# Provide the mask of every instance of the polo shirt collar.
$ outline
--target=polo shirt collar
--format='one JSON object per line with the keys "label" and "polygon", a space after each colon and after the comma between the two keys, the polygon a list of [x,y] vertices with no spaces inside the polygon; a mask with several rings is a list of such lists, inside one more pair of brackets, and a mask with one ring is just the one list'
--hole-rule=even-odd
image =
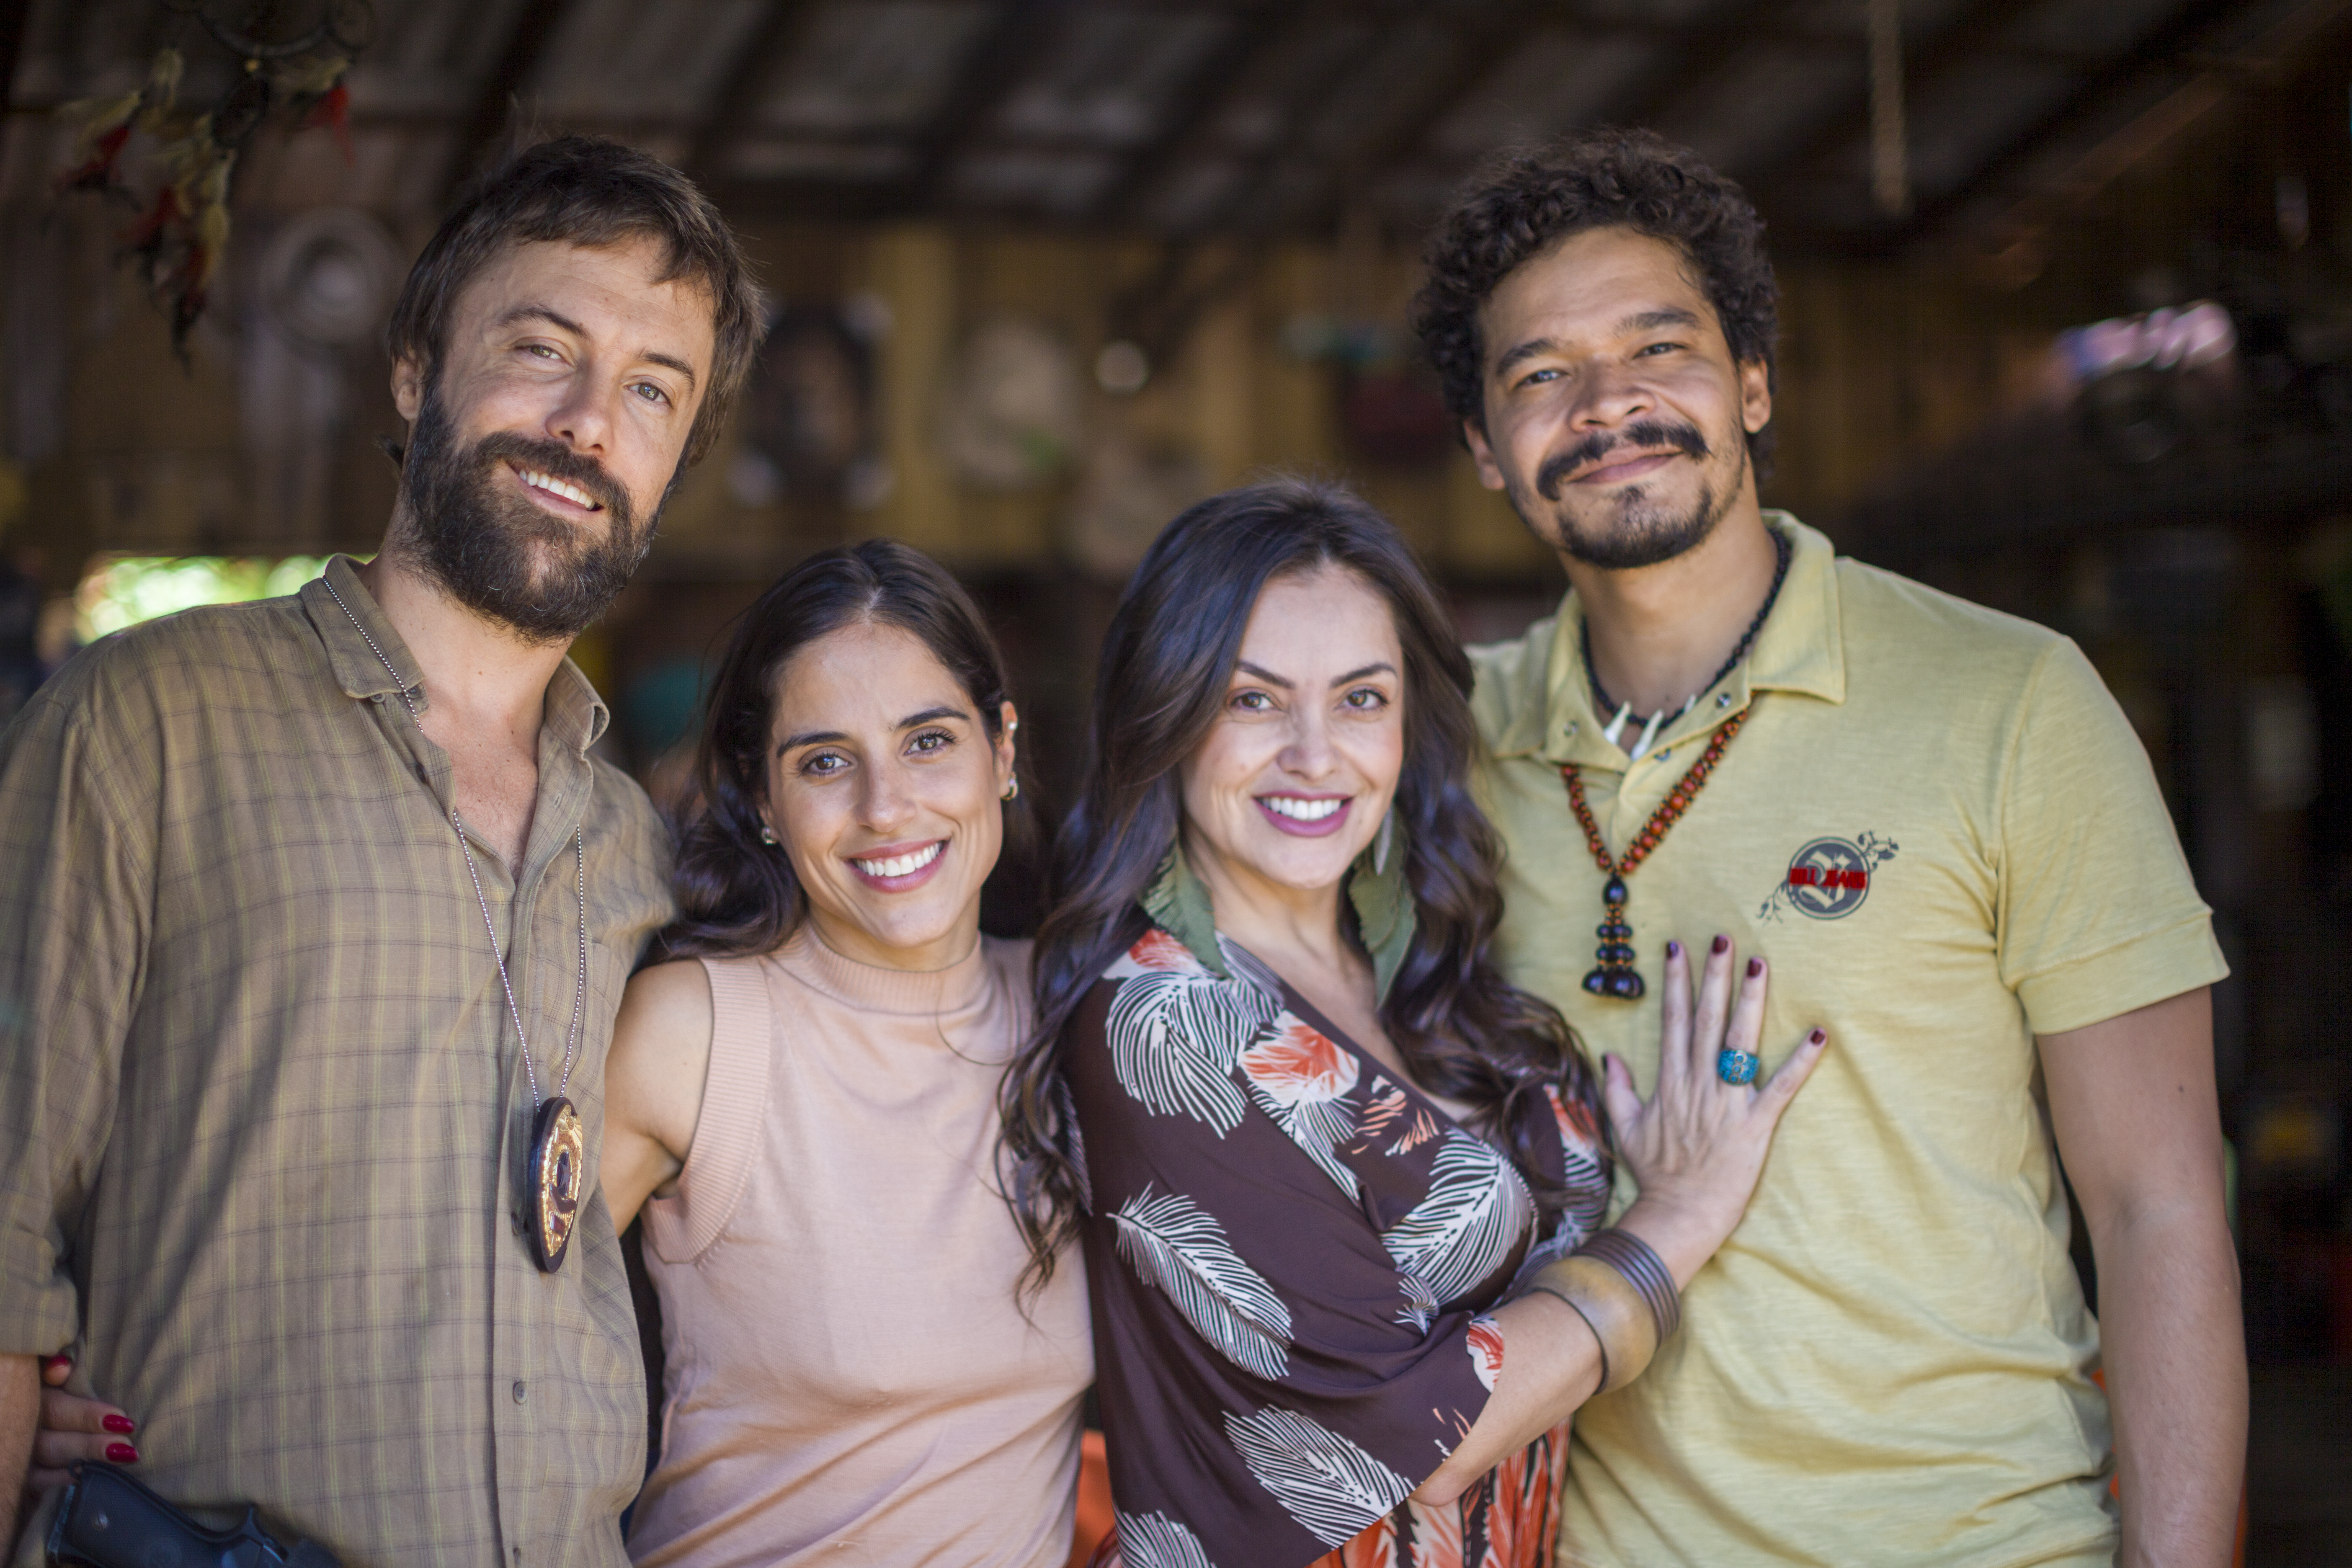
{"label": "polo shirt collar", "polygon": [[[344,693],[353,700],[397,699],[404,685],[420,711],[429,705],[420,667],[364,584],[351,556],[332,555],[320,577],[304,585],[297,596],[321,638],[332,672]],[[562,746],[583,757],[598,742],[609,722],[609,710],[588,680],[568,658],[559,665],[547,688],[543,723]]]}
{"label": "polo shirt collar", "polygon": [[[1729,702],[1709,701],[1661,727],[1659,744],[1669,746],[1703,732],[1733,713],[1746,710],[1755,691],[1778,689],[1842,704],[1845,695],[1844,656],[1834,548],[1827,537],[1782,511],[1767,510],[1764,521],[1790,540],[1791,554],[1787,577],[1747,660],[1727,679],[1717,696],[1729,696]],[[1544,660],[1528,660],[1492,750],[1496,757],[1540,757],[1548,762],[1622,771],[1627,756],[1601,735],[1611,715],[1596,713],[1581,653],[1584,612],[1573,588],[1562,599]]]}

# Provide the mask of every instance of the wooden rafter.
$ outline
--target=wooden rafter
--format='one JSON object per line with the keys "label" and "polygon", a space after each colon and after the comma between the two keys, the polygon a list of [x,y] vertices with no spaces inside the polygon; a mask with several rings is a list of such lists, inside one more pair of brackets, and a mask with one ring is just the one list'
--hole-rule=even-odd
{"label": "wooden rafter", "polygon": [[[1957,69],[1997,47],[2016,22],[2042,0],[1985,0],[1917,51],[1906,51],[1906,98],[1915,102],[1924,98],[1928,89]],[[1800,176],[1868,132],[1867,89],[1857,89],[1846,108],[1826,119],[1820,130],[1779,163],[1778,168],[1758,182],[1761,186]],[[1859,35],[1849,40],[1858,55],[1866,46]]]}
{"label": "wooden rafter", "polygon": [[2011,137],[1951,192],[1922,205],[1896,236],[1896,244],[1907,243],[1944,226],[1953,216],[2015,175],[2050,143],[2078,131],[2107,108],[2117,94],[2143,86],[2153,77],[2181,72],[2195,47],[2231,14],[2245,9],[2245,0],[2195,0],[2133,47],[2085,78],[2060,106]]}
{"label": "wooden rafter", "polygon": [[905,205],[920,210],[939,205],[957,155],[971,144],[1027,79],[1027,68],[1037,59],[1055,26],[1076,7],[1076,0],[1006,0],[994,22],[971,51],[950,93],[924,136],[917,166],[902,186]]}
{"label": "wooden rafter", "polygon": [[[1319,108],[1345,87],[1352,73],[1378,46],[1378,29],[1367,26],[1362,37],[1329,63],[1323,79],[1302,89],[1304,102],[1292,118],[1290,133],[1262,148],[1234,158],[1246,171],[1237,185],[1193,225],[1195,232],[1226,225],[1236,214],[1246,213],[1272,176],[1282,152],[1298,128],[1311,121]],[[1336,20],[1329,8],[1303,6],[1291,9],[1284,26],[1266,41],[1267,51],[1278,51]],[[1221,95],[1209,108],[1209,123],[1231,99]]]}
{"label": "wooden rafter", "polygon": [[450,157],[444,177],[444,205],[477,171],[484,156],[507,132],[524,88],[570,7],[570,0],[525,0],[494,66],[484,81]]}
{"label": "wooden rafter", "polygon": [[1132,218],[1141,199],[1185,153],[1197,148],[1248,63],[1282,35],[1286,21],[1298,26],[1297,13],[1281,0],[1259,0],[1235,20],[1226,39],[1204,58],[1189,77],[1156,138],[1129,158],[1095,215],[1100,219],[1115,222]]}
{"label": "wooden rafter", "polygon": [[2030,240],[2067,209],[2087,203],[2105,186],[2242,90],[2250,75],[2275,68],[2352,14],[2352,0],[2307,0],[2228,60],[2191,57],[2199,70],[2172,92],[2075,156],[2052,176],[2009,208],[1990,226],[1994,240],[2011,244]]}
{"label": "wooden rafter", "polygon": [[17,0],[16,4],[0,6],[0,124],[4,122],[13,100],[13,87],[33,5],[31,0]]}
{"label": "wooden rafter", "polygon": [[1746,0],[1736,15],[1715,20],[1688,53],[1685,65],[1615,116],[1621,123],[1636,126],[1653,125],[1670,109],[1691,94],[1704,89],[1741,57],[1763,42],[1779,41],[1789,35],[1789,25],[1807,7],[1807,0]]}
{"label": "wooden rafter", "polygon": [[1360,170],[1386,169],[1416,151],[1432,130],[1527,37],[1528,29],[1559,14],[1559,6],[1519,0],[1478,14],[1473,22],[1457,26],[1456,48],[1448,68],[1426,86],[1418,101],[1388,129],[1352,154],[1351,161]]}
{"label": "wooden rafter", "polygon": [[708,187],[719,180],[720,162],[729,147],[740,139],[757,106],[759,94],[787,40],[797,30],[808,7],[807,0],[769,0],[765,10],[744,41],[711,98],[711,110],[695,134],[686,163],[688,171]]}

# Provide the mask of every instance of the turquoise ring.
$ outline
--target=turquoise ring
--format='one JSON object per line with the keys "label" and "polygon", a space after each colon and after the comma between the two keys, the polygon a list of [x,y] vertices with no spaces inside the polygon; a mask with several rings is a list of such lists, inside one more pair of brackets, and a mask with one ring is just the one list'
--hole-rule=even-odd
{"label": "turquoise ring", "polygon": [[1759,1058],[1756,1054],[1727,1047],[1719,1052],[1717,1067],[1718,1076],[1725,1083],[1735,1086],[1748,1085],[1754,1081],[1759,1064]]}

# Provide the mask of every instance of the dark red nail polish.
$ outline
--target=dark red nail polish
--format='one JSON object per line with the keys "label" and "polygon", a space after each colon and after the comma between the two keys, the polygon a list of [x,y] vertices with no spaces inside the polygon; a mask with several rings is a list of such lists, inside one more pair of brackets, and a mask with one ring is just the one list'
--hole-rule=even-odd
{"label": "dark red nail polish", "polygon": [[135,1430],[135,1424],[129,1416],[120,1414],[110,1414],[103,1418],[102,1425],[105,1431],[128,1436]]}
{"label": "dark red nail polish", "polygon": [[109,1462],[121,1464],[136,1463],[140,1458],[136,1449],[131,1444],[117,1442],[107,1445],[105,1457]]}
{"label": "dark red nail polish", "polygon": [[1717,954],[1723,953],[1729,949],[1730,943],[1727,936],[1718,934],[1714,940],[1712,946],[1712,952]]}
{"label": "dark red nail polish", "polygon": [[1824,1042],[1826,1038],[1825,1031],[1817,1028],[1812,1031],[1809,1037],[1810,1043],[1819,1045]]}
{"label": "dark red nail polish", "polygon": [[1764,966],[1762,959],[1756,957],[1751,957],[1748,961],[1747,966],[1747,974],[1751,978],[1759,975],[1763,971]]}
{"label": "dark red nail polish", "polygon": [[1666,946],[1667,956],[1671,959],[1682,956],[1683,951],[1682,946],[1678,941],[1670,940]]}
{"label": "dark red nail polish", "polygon": [[71,1356],[64,1352],[45,1358],[45,1365],[51,1370],[63,1366],[69,1367],[71,1363]]}

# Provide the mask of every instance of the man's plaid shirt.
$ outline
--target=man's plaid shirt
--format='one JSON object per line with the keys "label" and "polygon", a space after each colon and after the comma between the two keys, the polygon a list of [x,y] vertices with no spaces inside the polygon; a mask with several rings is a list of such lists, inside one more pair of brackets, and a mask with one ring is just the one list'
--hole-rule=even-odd
{"label": "man's plaid shirt", "polygon": [[[622,1260],[601,1194],[583,1207],[563,1270],[542,1276],[521,1233],[519,1181],[532,1101],[474,890],[449,820],[450,762],[417,731],[383,665],[318,581],[291,598],[190,612],[126,632],[79,654],[0,737],[0,1352],[77,1351],[75,1386],[121,1404],[140,1420],[141,1479],[190,1509],[258,1501],[271,1528],[317,1539],[352,1564],[620,1564],[617,1519],[643,1476],[644,1377]],[[670,914],[662,829],[641,790],[588,752],[607,718],[589,683],[567,662],[547,688],[531,841],[518,878],[478,839],[474,847],[541,1080],[551,1093],[577,986],[573,827],[584,831],[590,951],[583,1043],[569,1090],[587,1123],[591,1190],[602,1137],[603,1063],[622,988],[646,940]],[[325,574],[413,689],[417,668],[344,557]],[[29,1530],[16,1560],[38,1561]]]}

